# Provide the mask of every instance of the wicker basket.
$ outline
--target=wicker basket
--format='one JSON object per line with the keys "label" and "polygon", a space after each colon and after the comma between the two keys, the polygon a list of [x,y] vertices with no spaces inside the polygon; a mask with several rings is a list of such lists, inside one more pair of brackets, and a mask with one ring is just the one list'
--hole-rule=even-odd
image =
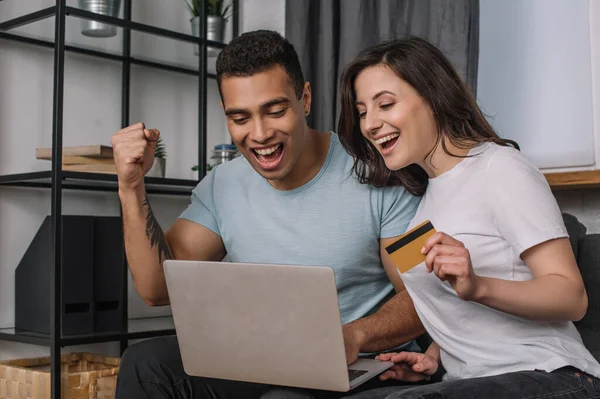
{"label": "wicker basket", "polygon": [[[61,398],[66,399],[105,399],[114,398],[119,367],[119,358],[107,357],[85,353],[73,353],[61,356]],[[50,390],[50,357],[23,359],[0,362],[0,399],[46,399],[51,397]]]}

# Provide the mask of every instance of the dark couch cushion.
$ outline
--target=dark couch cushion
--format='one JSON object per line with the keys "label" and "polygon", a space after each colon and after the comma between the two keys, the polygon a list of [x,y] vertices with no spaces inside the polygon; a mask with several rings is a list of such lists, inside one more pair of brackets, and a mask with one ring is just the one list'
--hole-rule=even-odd
{"label": "dark couch cushion", "polygon": [[578,250],[579,242],[586,234],[587,228],[581,223],[580,223],[576,217],[572,215],[567,213],[563,213],[562,216],[568,233],[572,248],[576,258],[578,257]]}
{"label": "dark couch cushion", "polygon": [[584,282],[588,297],[588,308],[587,313],[583,319],[575,324],[581,335],[586,346],[598,361],[600,361],[600,234],[591,234],[584,237],[579,241],[578,252],[578,263]]}

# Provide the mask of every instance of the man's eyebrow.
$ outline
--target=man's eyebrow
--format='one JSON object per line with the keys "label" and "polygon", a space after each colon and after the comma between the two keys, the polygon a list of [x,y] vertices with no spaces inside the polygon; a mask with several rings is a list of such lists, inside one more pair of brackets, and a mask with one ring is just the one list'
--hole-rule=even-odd
{"label": "man's eyebrow", "polygon": [[261,104],[261,109],[264,110],[276,105],[286,105],[291,103],[291,102],[287,97],[283,96],[270,100],[262,105]]}
{"label": "man's eyebrow", "polygon": [[[377,93],[372,97],[372,102],[383,95],[387,94],[394,95],[395,97],[395,93],[392,92],[387,90],[383,90]],[[360,101],[356,101],[355,105],[364,105],[364,103]]]}
{"label": "man's eyebrow", "polygon": [[225,110],[225,115],[228,116],[239,114],[250,114],[250,110],[246,109],[236,108],[229,108]]}
{"label": "man's eyebrow", "polygon": [[[265,103],[260,105],[260,107],[263,111],[268,109],[273,106],[278,105],[286,105],[292,103],[286,96],[281,96],[268,101]],[[252,113],[249,109],[239,108],[227,108],[224,115],[229,116],[239,114],[243,114],[248,115]]]}

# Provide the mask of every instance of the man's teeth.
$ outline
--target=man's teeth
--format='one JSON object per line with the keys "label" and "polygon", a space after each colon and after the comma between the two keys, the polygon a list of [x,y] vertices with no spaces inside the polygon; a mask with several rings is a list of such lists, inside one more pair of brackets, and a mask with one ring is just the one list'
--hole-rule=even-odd
{"label": "man's teeth", "polygon": [[276,151],[279,147],[280,145],[278,144],[274,146],[269,148],[263,149],[255,149],[256,152],[260,155],[269,155]]}
{"label": "man's teeth", "polygon": [[399,136],[399,133],[394,133],[387,136],[378,139],[374,142],[379,145],[391,140]]}

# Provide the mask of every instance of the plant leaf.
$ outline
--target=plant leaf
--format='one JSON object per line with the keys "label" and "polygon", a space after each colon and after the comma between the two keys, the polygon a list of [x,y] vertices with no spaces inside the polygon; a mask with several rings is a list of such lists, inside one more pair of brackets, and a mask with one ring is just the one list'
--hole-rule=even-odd
{"label": "plant leaf", "polygon": [[188,0],[183,0],[185,4],[185,5],[188,9],[190,12],[190,13],[194,14],[192,6]]}
{"label": "plant leaf", "polygon": [[222,13],[222,17],[225,19],[228,19],[230,15],[228,13],[230,9],[232,6],[232,4],[228,4],[225,8]]}

